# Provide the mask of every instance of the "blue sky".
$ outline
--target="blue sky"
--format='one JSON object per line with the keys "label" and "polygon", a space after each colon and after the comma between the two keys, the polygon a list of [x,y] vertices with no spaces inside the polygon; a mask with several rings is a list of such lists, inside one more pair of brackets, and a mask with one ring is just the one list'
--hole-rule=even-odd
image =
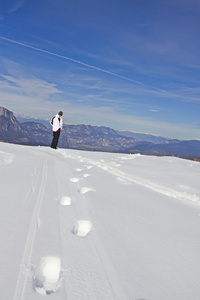
{"label": "blue sky", "polygon": [[200,139],[200,0],[41,0],[0,0],[0,106],[4,106],[18,115],[32,116],[38,118],[49,119],[61,109],[64,113],[63,118],[65,122],[75,124],[81,123],[102,126],[107,126],[117,129],[156,134],[173,138],[188,139]]}

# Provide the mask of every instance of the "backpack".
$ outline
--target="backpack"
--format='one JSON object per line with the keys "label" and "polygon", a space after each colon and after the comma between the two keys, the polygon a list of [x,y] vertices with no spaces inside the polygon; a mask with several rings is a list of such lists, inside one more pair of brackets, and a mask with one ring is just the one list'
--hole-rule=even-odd
{"label": "backpack", "polygon": [[51,119],[50,124],[53,125],[53,121],[55,117],[55,116]]}

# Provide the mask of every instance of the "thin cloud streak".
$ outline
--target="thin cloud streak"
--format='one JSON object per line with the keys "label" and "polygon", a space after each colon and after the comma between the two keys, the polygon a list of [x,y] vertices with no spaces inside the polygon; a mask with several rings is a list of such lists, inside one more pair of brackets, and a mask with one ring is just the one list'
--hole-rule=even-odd
{"label": "thin cloud streak", "polygon": [[[68,112],[67,121],[71,123],[76,123],[85,124],[86,119],[88,124],[100,126],[110,126],[109,122],[112,121],[113,125],[112,128],[120,130],[120,129],[127,128],[140,132],[147,132],[148,127],[148,134],[157,134],[168,137],[185,139],[184,138],[185,133],[189,133],[192,138],[191,132],[197,135],[200,135],[200,130],[194,126],[187,124],[178,124],[156,121],[151,118],[139,117],[135,115],[129,116],[118,113],[115,107],[106,106],[100,107],[94,107],[90,105],[83,105],[69,101],[63,102],[59,100],[55,101],[55,93],[60,92],[50,85],[49,87],[51,91],[48,90],[48,85],[42,81],[41,84],[38,80],[38,83],[42,87],[37,89],[35,85],[36,82],[23,82],[20,87],[13,86],[10,80],[10,83],[4,84],[5,89],[0,88],[0,98],[4,100],[1,105],[6,107],[11,110],[16,114],[21,114],[22,112],[28,115],[28,110],[26,113],[27,103],[29,103],[28,108],[31,109],[32,114],[39,113],[38,117],[48,119],[54,111],[57,111],[59,106],[64,111]],[[33,92],[34,86],[36,90]],[[42,91],[42,97],[41,94],[41,89]]]}
{"label": "thin cloud streak", "polygon": [[12,13],[16,11],[24,5],[25,1],[26,0],[20,0],[16,1],[12,7],[8,12],[8,13]]}
{"label": "thin cloud streak", "polygon": [[140,81],[135,80],[109,71],[92,65],[84,63],[84,62],[76,60],[72,58],[65,56],[46,50],[36,47],[23,43],[17,41],[1,36],[0,35],[0,39],[28,48],[33,49],[33,50],[48,54],[49,55],[58,57],[62,59],[68,60],[86,67],[105,73],[122,79],[131,82],[156,90],[169,95],[172,95],[176,97],[180,97],[179,95],[175,94],[163,89],[157,88],[157,87],[146,84]]}
{"label": "thin cloud streak", "polygon": [[158,110],[153,109],[149,109],[149,111],[154,112],[158,112]]}

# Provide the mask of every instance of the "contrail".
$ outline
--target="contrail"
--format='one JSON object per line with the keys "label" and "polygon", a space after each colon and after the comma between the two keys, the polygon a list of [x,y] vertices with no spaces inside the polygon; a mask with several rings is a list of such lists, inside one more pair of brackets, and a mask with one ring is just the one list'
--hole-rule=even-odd
{"label": "contrail", "polygon": [[17,41],[1,36],[0,35],[0,39],[28,48],[32,49],[39,52],[45,53],[49,55],[59,57],[59,58],[74,62],[74,63],[85,66],[92,69],[109,74],[110,75],[123,79],[128,81],[131,82],[151,88],[155,90],[169,94],[174,96],[179,97],[178,95],[174,94],[163,89],[158,88],[154,86],[149,85],[133,79],[123,76],[95,66],[85,63],[81,61],[76,60],[72,58],[65,56],[52,52],[36,47],[23,43]]}

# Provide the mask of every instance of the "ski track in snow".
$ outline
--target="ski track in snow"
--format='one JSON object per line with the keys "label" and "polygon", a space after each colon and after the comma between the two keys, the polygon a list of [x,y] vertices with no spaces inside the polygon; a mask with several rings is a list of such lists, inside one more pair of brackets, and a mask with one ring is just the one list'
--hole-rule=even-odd
{"label": "ski track in snow", "polygon": [[[24,298],[26,286],[27,278],[30,272],[30,266],[33,248],[36,234],[38,227],[38,225],[39,215],[43,199],[43,197],[45,190],[47,178],[47,172],[48,168],[47,163],[48,162],[44,161],[41,167],[41,174],[42,174],[40,178],[40,187],[32,217],[28,232],[28,236],[27,237],[23,254],[20,266],[20,269],[14,296],[14,300],[23,300]],[[31,195],[35,197],[35,193]]]}
{"label": "ski track in snow", "polygon": [[[148,180],[137,177],[136,176],[125,173],[118,169],[121,165],[121,163],[119,163],[119,158],[117,161],[111,162],[112,167],[107,163],[104,162],[104,160],[97,161],[93,160],[87,158],[69,154],[67,154],[68,157],[71,156],[71,158],[79,159],[83,162],[87,163],[87,169],[91,169],[94,165],[95,166],[115,176],[117,180],[123,183],[133,183],[149,189],[153,191],[185,202],[196,206],[200,206],[200,198],[196,194],[192,194],[185,191],[180,191],[173,189],[160,185]],[[137,155],[123,156],[120,158],[121,160],[134,159],[139,156],[141,155],[139,154],[135,154]],[[64,156],[66,155],[65,151],[60,151]],[[169,162],[173,162],[171,161],[169,160]]]}
{"label": "ski track in snow", "polygon": [[136,178],[135,176],[127,174],[115,168],[108,166],[108,164],[104,164],[97,162],[89,160],[89,163],[94,165],[116,176],[118,180],[125,183],[130,182],[141,186],[149,189],[156,192],[182,201],[187,202],[194,205],[200,206],[200,201],[199,197],[195,194],[191,194],[187,192],[186,191],[182,192],[163,186],[159,185],[147,180],[145,180],[141,178]]}
{"label": "ski track in snow", "polygon": [[35,192],[35,185],[37,177],[38,175],[39,177],[39,171],[41,171],[35,168],[32,173],[31,176],[31,185],[27,195],[25,198],[24,205],[28,205],[34,192]]}

